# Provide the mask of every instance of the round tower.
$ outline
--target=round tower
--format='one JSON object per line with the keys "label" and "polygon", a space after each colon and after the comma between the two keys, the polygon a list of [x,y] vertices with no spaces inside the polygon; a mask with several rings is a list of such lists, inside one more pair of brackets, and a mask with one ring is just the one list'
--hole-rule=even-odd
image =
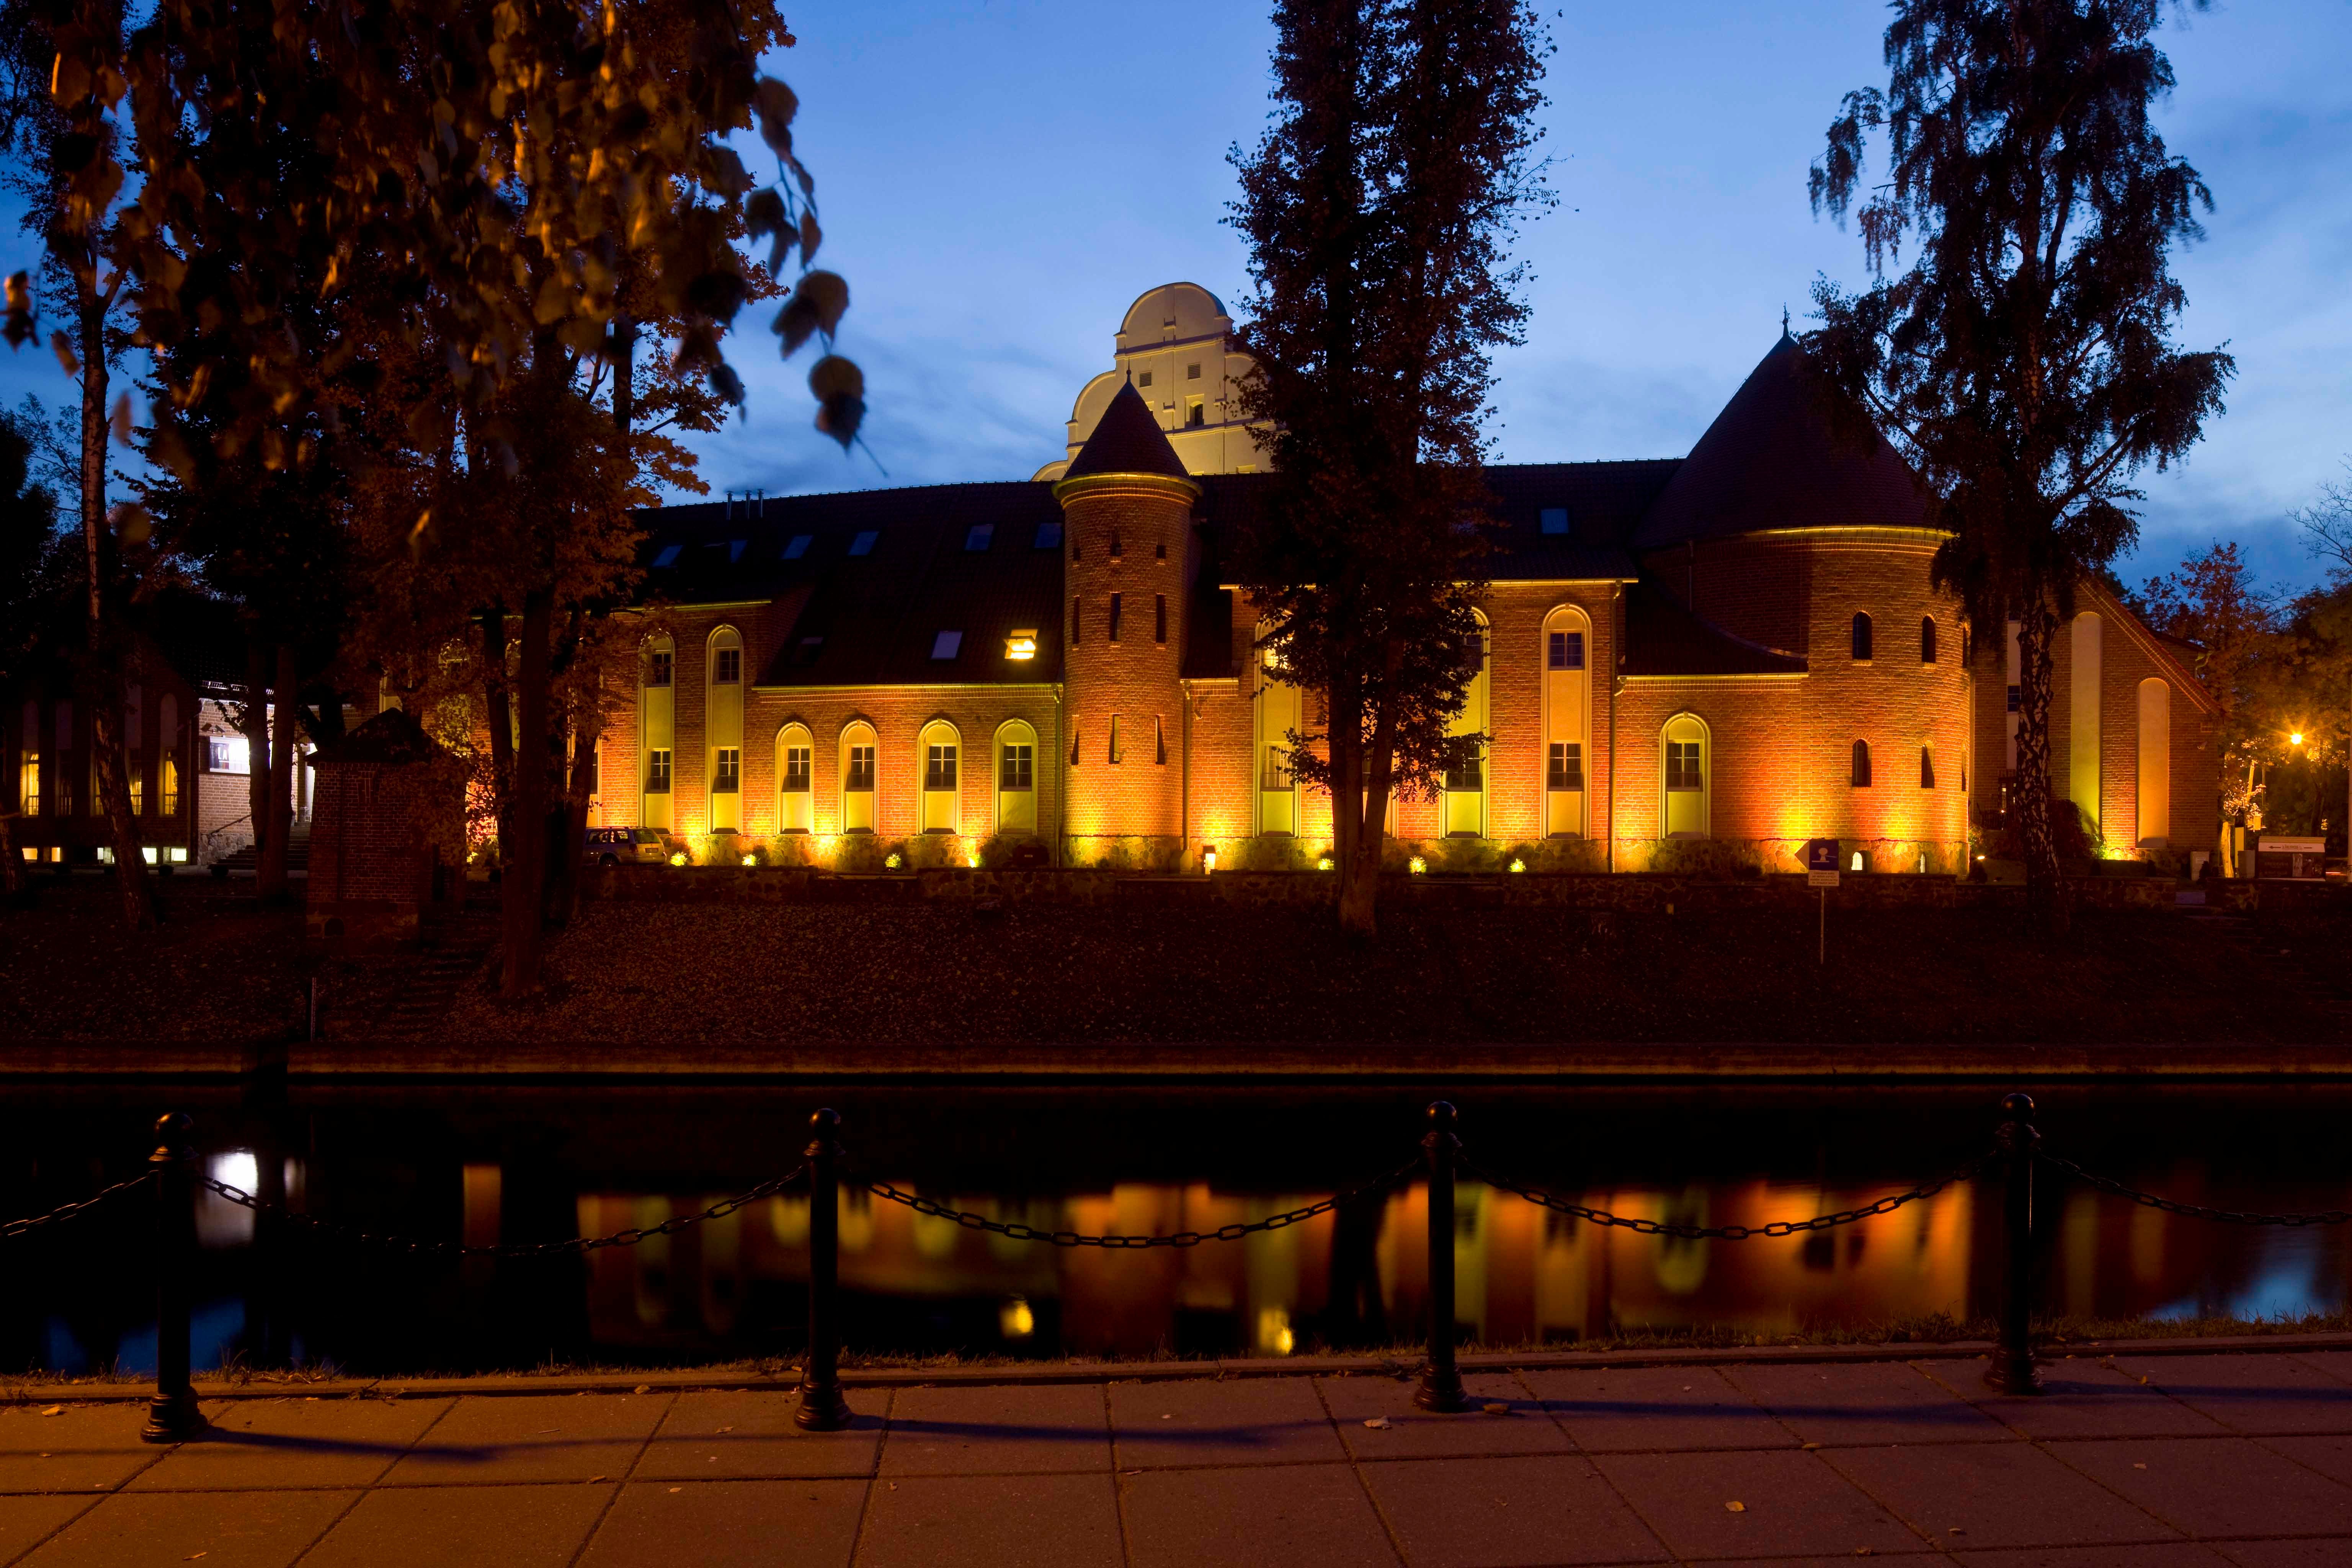
{"label": "round tower", "polygon": [[1068,863],[1174,867],[1183,855],[1184,714],[1181,675],[1187,603],[1187,559],[1192,508],[1202,493],[1134,388],[1122,385],[1053,492],[1064,511],[1065,830]]}

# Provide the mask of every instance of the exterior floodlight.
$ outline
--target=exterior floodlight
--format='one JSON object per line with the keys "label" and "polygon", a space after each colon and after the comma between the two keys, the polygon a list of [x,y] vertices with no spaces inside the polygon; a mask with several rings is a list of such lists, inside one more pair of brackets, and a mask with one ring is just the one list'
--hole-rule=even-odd
{"label": "exterior floodlight", "polygon": [[1326,856],[1318,858],[1316,868],[1319,871],[1331,871],[1334,868],[1335,862],[1331,857]]}
{"label": "exterior floodlight", "polygon": [[2291,744],[2300,746],[2304,742],[2304,735],[2300,731],[2291,733],[2290,738]]}
{"label": "exterior floodlight", "polygon": [[1218,855],[1215,846],[1203,846],[1202,856],[1204,874],[1213,874],[1216,866]]}
{"label": "exterior floodlight", "polygon": [[894,871],[901,868],[902,859],[899,854],[893,853],[886,858],[885,864],[886,868]]}
{"label": "exterior floodlight", "polygon": [[755,854],[744,854],[740,858],[740,864],[746,868],[755,867],[757,863],[757,858]]}
{"label": "exterior floodlight", "polygon": [[675,851],[669,858],[669,864],[674,867],[683,867],[688,864],[688,857],[684,851]]}
{"label": "exterior floodlight", "polygon": [[1508,868],[1511,873],[1523,873],[1526,869],[1526,865],[1523,859],[1514,858],[1510,863]]}
{"label": "exterior floodlight", "polygon": [[1424,858],[1417,856],[1412,858],[1409,863],[1410,872],[1414,875],[1425,874],[1427,870],[1427,863]]}

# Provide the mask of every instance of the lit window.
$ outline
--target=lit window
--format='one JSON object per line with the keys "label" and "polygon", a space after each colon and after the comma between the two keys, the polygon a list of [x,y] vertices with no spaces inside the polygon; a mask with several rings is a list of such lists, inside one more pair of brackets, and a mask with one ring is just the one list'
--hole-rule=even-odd
{"label": "lit window", "polygon": [[646,684],[649,688],[667,688],[672,686],[674,656],[670,651],[656,650],[649,654]]}
{"label": "lit window", "polygon": [[1541,533],[1547,535],[1565,535],[1569,533],[1569,513],[1566,508],[1544,508],[1539,510],[1539,526]]}
{"label": "lit window", "polygon": [[813,535],[800,534],[791,538],[782,554],[782,559],[788,561],[798,560],[804,556],[813,542]]}
{"label": "lit window", "polygon": [[1058,521],[1045,521],[1037,524],[1032,547],[1041,550],[1060,548],[1063,539],[1063,524]]}
{"label": "lit window", "polygon": [[1155,643],[1164,644],[1168,641],[1167,620],[1167,602],[1165,595],[1155,595]]}
{"label": "lit window", "polygon": [[1581,791],[1584,787],[1580,742],[1551,742],[1548,749],[1547,770],[1547,786],[1549,790],[1562,792]]}
{"label": "lit window", "polygon": [[654,558],[652,565],[656,568],[666,568],[674,565],[682,552],[682,546],[676,544],[668,544],[660,549]]}
{"label": "lit window", "polygon": [[27,817],[39,816],[42,808],[39,754],[37,751],[25,751],[20,757],[18,798],[20,813]]}
{"label": "lit window", "polygon": [[135,816],[144,815],[144,787],[145,769],[139,759],[126,755],[131,813]]}
{"label": "lit window", "polygon": [[722,647],[715,650],[713,679],[715,684],[739,684],[741,679],[741,649],[734,647]]}
{"label": "lit window", "polygon": [[847,552],[850,557],[863,557],[870,554],[878,538],[878,531],[861,531],[854,536]]}
{"label": "lit window", "polygon": [[806,793],[812,790],[813,766],[812,748],[804,746],[787,746],[782,787],[786,793]]}
{"label": "lit window", "polygon": [[1024,661],[1033,659],[1036,655],[1038,632],[1034,627],[1013,630],[1006,638],[1005,656],[1009,660]]}
{"label": "lit window", "polygon": [[1873,658],[1873,632],[1871,617],[1865,613],[1857,613],[1852,620],[1852,658],[1857,661],[1867,661]]}
{"label": "lit window", "polygon": [[1459,755],[1454,765],[1447,768],[1445,788],[1453,792],[1475,792],[1483,788],[1483,761],[1475,749],[1467,749]]}
{"label": "lit window", "polygon": [[1269,743],[1265,749],[1260,788],[1268,791],[1279,791],[1290,789],[1292,781],[1286,749],[1283,744]]}
{"label": "lit window", "polygon": [[243,775],[248,773],[249,742],[245,736],[208,736],[206,740],[208,771],[216,773]]}
{"label": "lit window", "polygon": [[1549,668],[1562,670],[1582,670],[1585,667],[1584,634],[1580,631],[1556,631],[1548,633],[1547,664]]}
{"label": "lit window", "polygon": [[953,660],[959,654],[962,634],[961,630],[941,630],[936,634],[930,655],[931,659],[935,661]]}
{"label": "lit window", "polygon": [[736,748],[716,748],[712,789],[714,793],[731,794],[740,792],[740,750]]}
{"label": "lit window", "polygon": [[854,744],[848,750],[849,757],[845,788],[852,792],[872,792],[875,787],[876,765],[876,748],[869,744]]}
{"label": "lit window", "polygon": [[958,746],[953,743],[940,743],[927,746],[924,788],[928,791],[943,792],[957,790]]}
{"label": "lit window", "polygon": [[161,794],[161,814],[165,816],[176,816],[180,811],[180,777],[176,758],[166,753],[160,762],[162,789]]}
{"label": "lit window", "polygon": [[1870,787],[1872,784],[1872,765],[1868,743],[1858,739],[1852,745],[1851,784],[1853,788]]}
{"label": "lit window", "polygon": [[1666,745],[1666,788],[1671,791],[1697,791],[1703,788],[1701,770],[1701,742],[1691,741],[1669,741]]}
{"label": "lit window", "polygon": [[648,794],[667,794],[671,791],[672,754],[669,750],[655,749],[649,750],[646,789]]}
{"label": "lit window", "polygon": [[1034,788],[1033,745],[1025,742],[1008,742],[1002,747],[1000,775],[1000,788],[1008,791],[1026,791]]}
{"label": "lit window", "polygon": [[993,531],[993,524],[976,524],[968,529],[963,549],[968,552],[984,552],[991,548]]}

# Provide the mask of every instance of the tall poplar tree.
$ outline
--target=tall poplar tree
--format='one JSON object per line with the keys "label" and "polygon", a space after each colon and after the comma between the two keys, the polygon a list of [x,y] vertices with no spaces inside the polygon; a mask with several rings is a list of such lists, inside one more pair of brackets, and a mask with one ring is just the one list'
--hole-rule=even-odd
{"label": "tall poplar tree", "polygon": [[[1934,520],[1950,533],[1933,562],[1935,581],[1960,596],[1984,646],[1997,647],[2004,623],[2015,621],[2021,670],[2014,802],[2026,855],[2030,904],[2050,933],[2067,927],[2053,827],[2050,721],[2053,638],[2080,580],[2104,567],[2137,537],[2136,474],[2181,458],[2219,410],[2234,362],[2221,351],[2181,352],[2169,340],[2186,295],[2168,269],[2172,247],[2197,239],[2212,198],[2194,168],[2168,153],[2149,111],[2173,87],[2171,66],[2151,39],[2165,8],[2160,0],[1896,0],[1884,42],[1889,84],[1848,94],[1810,180],[1812,203],[1843,221],[1862,188],[1866,142],[1883,132],[1890,173],[1865,194],[1857,218],[1875,284],[1856,294],[1821,279],[1813,295],[1824,325],[1809,342],[1832,378],[1870,410],[1929,489]],[[1908,269],[1888,275],[1906,244],[1914,254]]]}
{"label": "tall poplar tree", "polygon": [[1243,190],[1229,219],[1250,241],[1253,287],[1243,339],[1259,367],[1241,395],[1244,415],[1263,426],[1274,465],[1264,510],[1236,542],[1239,578],[1265,619],[1269,673],[1316,694],[1309,730],[1289,735],[1294,772],[1331,794],[1342,929],[1372,935],[1385,822],[1392,795],[1432,794],[1446,770],[1468,763],[1486,737],[1449,732],[1483,654],[1484,458],[1492,348],[1522,341],[1524,269],[1506,267],[1502,250],[1518,217],[1548,200],[1531,156],[1546,43],[1535,15],[1517,0],[1283,0],[1275,9],[1274,123],[1252,153],[1234,152]]}

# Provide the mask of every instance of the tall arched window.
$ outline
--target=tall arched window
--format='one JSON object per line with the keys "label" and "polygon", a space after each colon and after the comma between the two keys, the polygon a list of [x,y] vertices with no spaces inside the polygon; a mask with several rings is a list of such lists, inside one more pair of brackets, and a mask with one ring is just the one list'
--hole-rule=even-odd
{"label": "tall arched window", "polygon": [[2137,693],[2137,835],[2140,845],[2167,847],[2169,837],[2169,773],[2170,762],[2169,722],[2170,689],[2162,679],[2149,678],[2140,681]]}
{"label": "tall arched window", "polygon": [[641,656],[639,704],[640,825],[659,829],[674,826],[672,782],[675,738],[675,641],[666,634],[647,642]]}
{"label": "tall arched window", "polygon": [[1853,617],[1851,629],[1852,644],[1852,658],[1857,661],[1870,661],[1873,658],[1873,626],[1871,616],[1865,613],[1856,613]]}
{"label": "tall arched window", "polygon": [[877,826],[877,739],[872,724],[856,720],[845,727],[839,740],[839,764],[842,796],[842,830],[845,833],[872,833]]}
{"label": "tall arched window", "polygon": [[1937,662],[1937,627],[1933,616],[1925,616],[1921,622],[1920,660],[1923,665],[1931,665]]}
{"label": "tall arched window", "polygon": [[[1303,731],[1303,689],[1280,679],[1281,664],[1276,648],[1267,647],[1252,661],[1253,696],[1258,833],[1267,835],[1295,835],[1298,826],[1297,791],[1290,763],[1290,732]],[[1256,630],[1261,640],[1272,628],[1262,621]]]}
{"label": "tall arched window", "polygon": [[[1455,765],[1448,770],[1444,784],[1443,828],[1449,837],[1484,837],[1486,826],[1486,758],[1483,746],[1465,750]],[[1488,731],[1490,641],[1486,617],[1478,616],[1475,645],[1463,650],[1465,662],[1475,661],[1462,703],[1449,722],[1449,733],[1459,738]]]}
{"label": "tall arched window", "polygon": [[1542,629],[1542,701],[1545,832],[1552,836],[1580,836],[1585,833],[1590,721],[1589,619],[1579,607],[1563,606],[1549,612]]}
{"label": "tall arched window", "polygon": [[1034,834],[1038,823],[1036,781],[1039,754],[1034,729],[1024,721],[1011,721],[1001,726],[996,734],[993,789],[995,827],[999,833]]}
{"label": "tall arched window", "polygon": [[793,721],[780,728],[774,742],[778,831],[787,833],[809,833],[814,828],[813,778],[814,736],[804,724]]}
{"label": "tall arched window", "polygon": [[742,805],[744,690],[744,652],[741,636],[733,626],[721,626],[713,631],[707,643],[705,720],[710,830],[740,829],[744,826]]}
{"label": "tall arched window", "polygon": [[960,734],[953,723],[938,719],[922,727],[918,738],[916,763],[920,773],[920,830],[926,833],[955,834],[961,831]]}
{"label": "tall arched window", "polygon": [[1711,738],[1706,725],[1696,714],[1679,713],[1667,721],[1661,733],[1662,816],[1667,837],[1706,837],[1710,835],[1711,768]]}
{"label": "tall arched window", "polygon": [[1867,741],[1857,740],[1853,742],[1851,785],[1856,788],[1871,787],[1873,783],[1871,755]]}

